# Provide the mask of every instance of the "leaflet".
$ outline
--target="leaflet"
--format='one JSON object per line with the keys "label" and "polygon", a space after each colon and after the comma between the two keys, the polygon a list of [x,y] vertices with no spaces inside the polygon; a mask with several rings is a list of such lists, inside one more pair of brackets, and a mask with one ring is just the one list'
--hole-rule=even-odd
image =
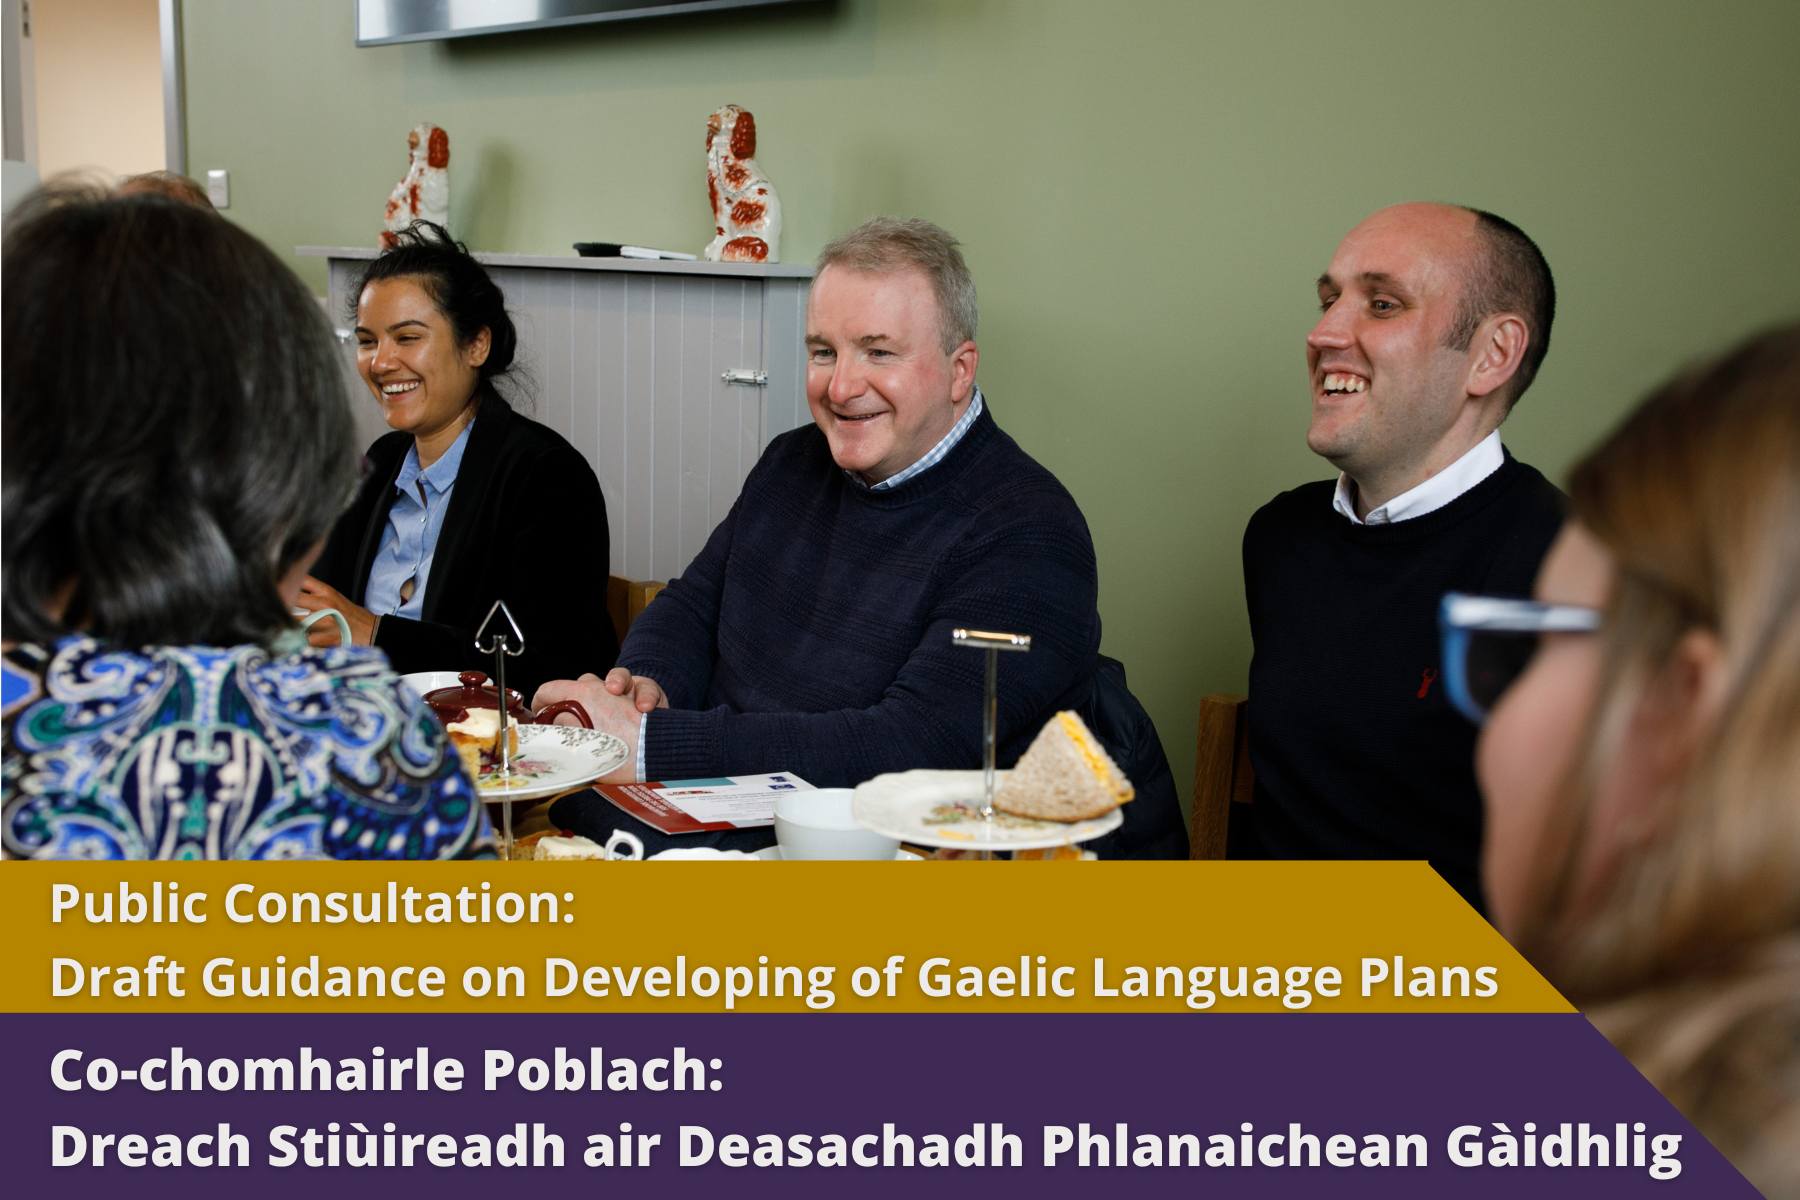
{"label": "leaflet", "polygon": [[776,797],[785,792],[813,789],[810,784],[790,772],[760,775],[596,786],[596,790],[623,811],[668,835],[753,828],[773,824]]}

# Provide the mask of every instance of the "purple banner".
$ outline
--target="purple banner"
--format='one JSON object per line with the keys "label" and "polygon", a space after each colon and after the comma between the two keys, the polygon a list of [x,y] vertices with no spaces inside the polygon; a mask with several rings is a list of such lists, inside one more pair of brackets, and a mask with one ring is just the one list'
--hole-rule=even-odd
{"label": "purple banner", "polygon": [[[987,1196],[991,1195],[1492,1197],[1755,1196],[1748,1184],[1578,1015],[859,1015],[7,1016],[3,1161],[11,1196],[388,1197],[403,1189],[438,1198],[596,1196]],[[191,1165],[149,1165],[159,1153]]]}

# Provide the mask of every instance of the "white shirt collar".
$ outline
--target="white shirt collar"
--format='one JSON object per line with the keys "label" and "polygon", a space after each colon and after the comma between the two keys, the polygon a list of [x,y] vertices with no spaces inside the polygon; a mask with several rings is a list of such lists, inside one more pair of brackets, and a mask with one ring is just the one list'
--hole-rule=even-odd
{"label": "white shirt collar", "polygon": [[1359,518],[1355,510],[1355,484],[1346,473],[1340,473],[1333,499],[1333,509],[1355,524],[1375,525],[1393,523],[1422,516],[1444,507],[1470,490],[1503,465],[1505,454],[1497,428],[1452,464],[1418,485],[1370,511],[1365,517]]}

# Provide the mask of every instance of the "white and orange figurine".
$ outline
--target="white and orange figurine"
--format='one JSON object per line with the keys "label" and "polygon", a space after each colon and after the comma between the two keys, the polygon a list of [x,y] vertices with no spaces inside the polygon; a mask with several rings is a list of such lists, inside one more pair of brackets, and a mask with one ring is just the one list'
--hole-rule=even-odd
{"label": "white and orange figurine", "polygon": [[777,262],[781,222],[780,202],[773,186],[754,159],[757,135],[752,113],[730,103],[710,115],[707,128],[708,190],[715,222],[715,235],[702,254],[709,261]]}
{"label": "white and orange figurine", "polygon": [[396,235],[417,220],[425,220],[446,226],[448,222],[449,198],[448,166],[449,149],[447,132],[434,124],[421,123],[408,133],[409,163],[404,177],[394,186],[386,205],[383,230],[379,243],[382,249],[392,248]]}

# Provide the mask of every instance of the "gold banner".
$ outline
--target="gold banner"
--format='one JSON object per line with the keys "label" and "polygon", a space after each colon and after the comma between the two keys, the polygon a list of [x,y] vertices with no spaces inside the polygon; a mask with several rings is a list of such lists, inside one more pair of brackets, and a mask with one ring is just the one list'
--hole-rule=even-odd
{"label": "gold banner", "polygon": [[251,864],[209,863],[65,864],[11,862],[0,865],[0,895],[12,924],[0,1011],[117,1012],[1303,1012],[1570,1012],[1568,1004],[1423,863],[857,863]]}

